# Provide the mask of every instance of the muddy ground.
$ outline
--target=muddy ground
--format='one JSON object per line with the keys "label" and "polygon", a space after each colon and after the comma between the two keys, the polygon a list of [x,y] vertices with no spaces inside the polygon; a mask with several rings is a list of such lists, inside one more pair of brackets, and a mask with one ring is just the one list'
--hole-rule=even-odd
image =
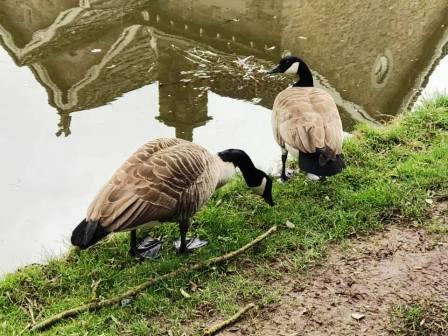
{"label": "muddy ground", "polygon": [[245,335],[270,336],[323,335],[389,335],[391,308],[395,306],[427,299],[448,302],[448,237],[447,233],[448,219],[448,201],[434,205],[429,226],[442,233],[436,234],[426,229],[402,225],[387,226],[382,232],[368,238],[352,240],[348,246],[335,248],[325,263],[301,278],[285,276],[280,283],[286,290],[279,303],[255,313],[219,334],[232,336]]}

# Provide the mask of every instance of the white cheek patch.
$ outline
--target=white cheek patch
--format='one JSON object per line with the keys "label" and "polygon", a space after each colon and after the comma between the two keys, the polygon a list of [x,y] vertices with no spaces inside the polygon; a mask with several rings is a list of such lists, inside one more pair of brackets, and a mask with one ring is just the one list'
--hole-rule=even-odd
{"label": "white cheek patch", "polygon": [[266,177],[264,177],[260,185],[260,186],[255,187],[251,187],[252,191],[256,194],[259,195],[263,195],[266,185],[267,181]]}
{"label": "white cheek patch", "polygon": [[287,74],[297,74],[299,67],[299,62],[295,62],[284,72]]}

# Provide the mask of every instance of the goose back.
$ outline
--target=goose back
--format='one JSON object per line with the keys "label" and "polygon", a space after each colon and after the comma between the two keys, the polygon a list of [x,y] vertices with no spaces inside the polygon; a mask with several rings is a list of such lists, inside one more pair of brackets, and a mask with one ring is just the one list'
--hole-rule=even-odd
{"label": "goose back", "polygon": [[331,95],[321,89],[313,87],[291,87],[284,90],[278,94],[274,102],[272,119],[272,123],[274,136],[278,144],[284,149],[286,144],[300,151],[307,153],[314,153],[317,148],[328,148],[336,154],[341,154],[342,150],[342,137],[343,133],[342,124],[337,108]]}
{"label": "goose back", "polygon": [[109,232],[127,230],[154,220],[162,221],[172,219],[181,219],[188,218],[198,210],[211,196],[219,182],[219,159],[201,146],[179,139],[157,139],[142,146],[118,169],[109,181],[100,191],[88,209],[86,220],[98,223]]}

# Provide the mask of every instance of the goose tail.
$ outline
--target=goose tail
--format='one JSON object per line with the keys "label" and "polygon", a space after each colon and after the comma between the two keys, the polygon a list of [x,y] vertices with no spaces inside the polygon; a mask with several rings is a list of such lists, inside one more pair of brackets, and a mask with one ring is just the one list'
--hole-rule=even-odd
{"label": "goose tail", "polygon": [[338,166],[338,167],[340,170],[341,171],[346,168],[346,163],[345,163],[343,154],[338,154],[340,155],[336,155],[336,163]]}
{"label": "goose tail", "polygon": [[323,149],[316,149],[316,153],[311,153],[299,152],[299,165],[300,169],[306,172],[319,176],[331,176],[340,173],[346,166],[344,159],[342,154],[336,154],[328,148]]}
{"label": "goose tail", "polygon": [[81,249],[85,249],[94,244],[103,238],[109,233],[100,225],[94,221],[90,221],[83,219],[81,223],[74,229],[72,233],[71,240],[72,245],[80,247]]}

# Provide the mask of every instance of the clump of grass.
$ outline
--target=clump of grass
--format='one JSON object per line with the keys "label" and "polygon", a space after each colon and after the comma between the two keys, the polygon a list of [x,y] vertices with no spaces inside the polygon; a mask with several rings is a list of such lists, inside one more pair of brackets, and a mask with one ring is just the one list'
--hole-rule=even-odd
{"label": "clump of grass", "polygon": [[[176,224],[159,225],[152,234],[163,237],[165,244],[159,259],[151,262],[138,263],[128,256],[128,235],[117,234],[86,251],[71,251],[65,258],[51,261],[46,265],[26,267],[0,281],[0,335],[16,335],[31,321],[31,314],[38,320],[89,301],[95,296],[99,298],[112,296],[151,277],[168,272],[184,264],[189,264],[234,250],[250,241],[275,223],[284,229],[238,260],[208,271],[192,272],[156,285],[135,298],[130,304],[106,308],[94,313],[85,313],[75,319],[58,324],[43,335],[76,335],[80,330],[87,335],[159,335],[168,330],[180,335],[187,324],[191,330],[198,330],[200,321],[234,314],[244,304],[254,301],[261,305],[270,303],[278,299],[273,284],[281,277],[282,270],[276,267],[276,260],[287,260],[291,268],[287,271],[299,271],[323,257],[329,244],[341,242],[348,237],[369,233],[398,218],[424,222],[428,206],[427,197],[448,192],[448,97],[439,97],[416,111],[400,117],[384,128],[373,128],[363,125],[358,126],[354,137],[346,143],[344,150],[348,167],[344,172],[322,184],[308,181],[302,176],[297,176],[286,184],[275,183],[273,190],[276,206],[272,208],[266,205],[256,196],[249,193],[240,177],[217,192],[209,203],[195,218],[194,232],[210,242],[208,246],[188,256],[177,256],[170,243],[179,236]],[[295,229],[286,229],[284,223],[288,220],[295,224]],[[189,292],[190,298],[182,297],[181,288]]]}
{"label": "clump of grass", "polygon": [[422,302],[398,306],[391,310],[391,321],[390,334],[398,336],[419,336],[442,335],[446,335],[448,328],[448,303],[443,303],[432,301],[422,301]]}

